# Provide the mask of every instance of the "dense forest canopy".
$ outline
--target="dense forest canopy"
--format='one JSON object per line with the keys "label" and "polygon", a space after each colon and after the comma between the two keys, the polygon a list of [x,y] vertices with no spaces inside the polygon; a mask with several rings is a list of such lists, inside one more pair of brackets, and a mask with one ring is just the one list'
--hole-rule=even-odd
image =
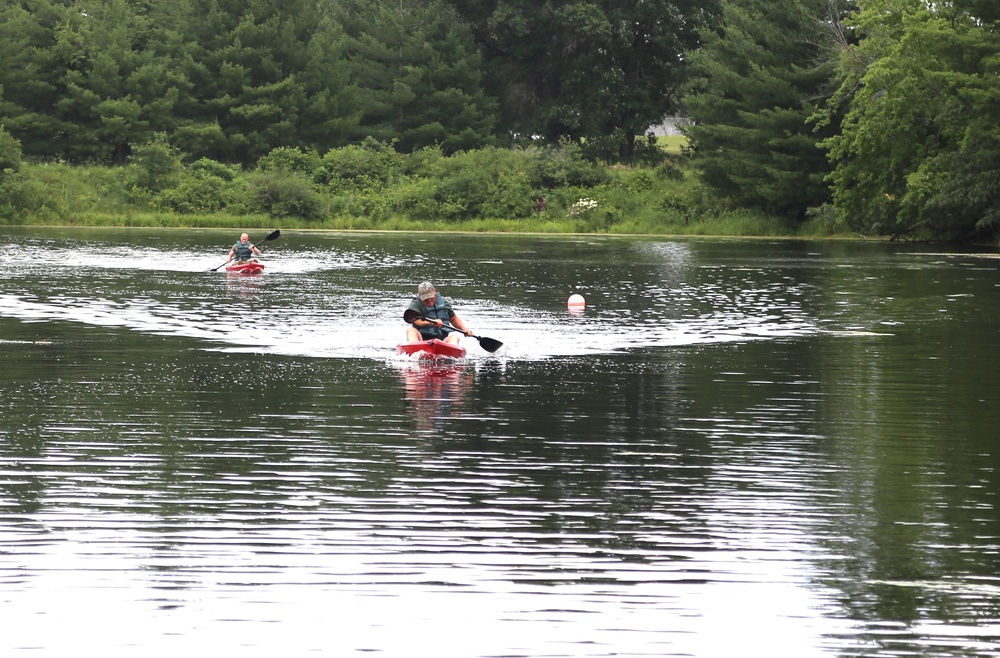
{"label": "dense forest canopy", "polygon": [[691,76],[685,94],[685,107],[693,122],[686,129],[693,161],[707,184],[734,204],[753,207],[781,215],[801,216],[830,197],[825,177],[831,170],[819,140],[832,134],[833,125],[819,129],[809,120],[824,107],[830,92],[834,70],[827,46],[826,27],[820,18],[828,7],[828,0],[742,0],[725,4],[721,26],[704,33],[701,48],[691,54]]}
{"label": "dense forest canopy", "polygon": [[650,126],[677,112],[684,53],[697,45],[698,29],[709,20],[715,2],[638,1],[450,2],[443,0],[203,0],[26,0],[7,3],[0,13],[0,115],[7,130],[23,142],[25,155],[80,161],[124,162],[134,146],[164,132],[184,153],[231,163],[251,163],[276,147],[304,147],[322,151],[371,137],[396,143],[403,152],[437,144],[449,152],[512,142],[519,136],[556,143],[568,139],[585,145],[596,156],[629,157]]}
{"label": "dense forest canopy", "polygon": [[844,20],[857,35],[857,43],[845,45],[838,64],[839,87],[832,99],[847,110],[834,135],[823,143],[829,149],[834,170],[830,177],[834,201],[846,219],[859,230],[888,235],[905,235],[916,231],[936,237],[962,239],[983,234],[995,235],[1000,226],[1000,27],[997,4],[980,0],[959,0],[949,3],[929,3],[922,0],[870,0]]}
{"label": "dense forest canopy", "polygon": [[213,162],[250,168],[277,149],[319,154],[373,140],[408,155],[430,147],[448,155],[485,149],[572,144],[593,161],[629,164],[659,157],[649,129],[669,116],[687,116],[688,160],[706,189],[733,208],[750,208],[801,221],[818,213],[834,214],[843,227],[862,234],[967,239],[996,235],[1000,218],[1000,3],[990,0],[437,0],[8,0],[0,5],[0,137],[3,171],[16,171],[17,158],[115,166],[131,161],[145,144],[167,144],[187,162]]}

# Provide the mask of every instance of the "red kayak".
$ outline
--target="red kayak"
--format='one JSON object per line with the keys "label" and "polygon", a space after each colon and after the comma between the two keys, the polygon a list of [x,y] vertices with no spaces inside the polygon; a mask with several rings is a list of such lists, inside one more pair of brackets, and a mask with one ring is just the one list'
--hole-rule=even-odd
{"label": "red kayak", "polygon": [[430,339],[421,341],[407,342],[397,345],[397,352],[409,355],[418,355],[421,359],[428,358],[428,359],[441,357],[456,358],[461,358],[465,357],[467,351],[464,347],[437,339]]}
{"label": "red kayak", "polygon": [[257,274],[264,270],[264,264],[254,261],[249,262],[229,265],[226,267],[226,271],[229,272],[241,274]]}

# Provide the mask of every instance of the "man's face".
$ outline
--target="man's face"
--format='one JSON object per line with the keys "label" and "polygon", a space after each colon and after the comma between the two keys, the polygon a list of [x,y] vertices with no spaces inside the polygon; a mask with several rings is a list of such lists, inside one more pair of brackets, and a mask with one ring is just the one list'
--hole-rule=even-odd
{"label": "man's face", "polygon": [[436,293],[432,292],[421,298],[422,303],[426,306],[429,307],[433,306]]}

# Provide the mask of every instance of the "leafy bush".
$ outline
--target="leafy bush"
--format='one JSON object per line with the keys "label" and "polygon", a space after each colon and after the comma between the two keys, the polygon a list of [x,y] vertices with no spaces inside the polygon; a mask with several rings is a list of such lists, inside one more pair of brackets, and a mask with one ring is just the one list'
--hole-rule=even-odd
{"label": "leafy bush", "polygon": [[[386,145],[371,141],[327,153],[311,174],[337,172],[337,185],[317,185],[307,174],[309,154],[293,149],[276,149],[262,159],[265,165],[248,174],[240,167],[204,158],[183,166],[176,151],[161,140],[137,149],[133,162],[124,167],[71,166],[58,163],[35,164],[27,160],[0,180],[0,222],[25,224],[54,223],[149,226],[267,227],[279,216],[286,228],[439,230],[448,226],[475,231],[600,232],[605,233],[794,234],[795,226],[781,224],[767,218],[731,212],[729,199],[720,199],[693,178],[680,160],[676,176],[661,165],[604,167],[585,161],[576,146],[511,149],[485,148],[448,155],[439,147],[428,147],[407,155],[399,155]],[[827,207],[812,212],[803,228],[817,234],[842,233],[846,228]],[[548,199],[545,213],[535,213],[533,203],[541,193]],[[139,185],[139,180],[163,189],[154,190]]]}
{"label": "leafy bush", "polygon": [[526,151],[502,149],[489,147],[479,150],[460,153],[438,161],[431,169],[431,177],[438,182],[437,200],[442,204],[442,212],[448,219],[491,218],[513,218],[530,216],[533,212],[536,193],[531,184],[535,162],[532,154]]}
{"label": "leafy bush", "polygon": [[227,165],[208,158],[202,158],[192,163],[189,167],[190,172],[196,176],[201,177],[213,177],[221,179],[225,181],[235,181],[242,173],[242,169],[237,165]]}
{"label": "leafy bush", "polygon": [[492,181],[488,187],[486,196],[482,204],[481,215],[485,218],[491,218],[512,219],[530,217],[534,212],[535,202],[535,194],[528,180],[527,174],[521,170],[508,173],[504,173]]}
{"label": "leafy bush", "polygon": [[393,187],[388,190],[391,206],[395,212],[401,215],[417,219],[442,219],[444,209],[436,197],[437,187],[435,181],[429,178],[421,178],[419,179],[411,179]]}
{"label": "leafy bush", "polygon": [[807,209],[805,215],[806,219],[800,228],[802,235],[819,236],[828,236],[851,233],[849,225],[839,214],[834,207],[828,204],[823,204],[818,206]]}
{"label": "leafy bush", "polygon": [[261,172],[281,171],[290,172],[298,172],[311,177],[320,165],[321,159],[315,151],[286,147],[280,147],[273,150],[268,154],[259,159],[257,163],[257,170]]}
{"label": "leafy bush", "polygon": [[651,170],[643,168],[636,168],[617,166],[614,169],[614,186],[622,188],[633,193],[642,193],[647,192],[659,186],[659,182],[656,176]]}
{"label": "leafy bush", "polygon": [[328,185],[334,190],[376,188],[381,188],[401,172],[403,157],[388,145],[367,138],[361,145],[353,145],[330,150],[320,159],[320,163],[315,169],[314,180],[319,183]]}
{"label": "leafy bush", "polygon": [[433,176],[434,168],[440,161],[446,157],[440,146],[432,146],[419,149],[408,155],[402,161],[402,168],[401,173],[406,176],[426,177]]}
{"label": "leafy bush", "polygon": [[12,136],[0,124],[0,181],[8,173],[16,172],[20,169],[22,162],[22,151],[20,141]]}
{"label": "leafy bush", "polygon": [[134,183],[138,186],[151,191],[161,191],[175,185],[182,170],[182,157],[179,152],[168,143],[165,135],[161,133],[148,143],[136,147],[130,160]]}
{"label": "leafy bush", "polygon": [[58,218],[64,215],[65,208],[59,201],[59,197],[51,195],[51,188],[42,181],[19,172],[9,172],[0,179],[0,218],[6,223],[30,223],[23,221],[31,215],[39,219],[44,218]]}
{"label": "leafy bush", "polygon": [[259,173],[251,178],[248,185],[248,205],[251,212],[264,212],[276,217],[299,217],[307,219],[316,219],[322,216],[322,204],[309,179],[300,173],[276,171]]}
{"label": "leafy bush", "polygon": [[607,182],[610,176],[605,168],[585,159],[582,151],[576,143],[566,142],[556,146],[550,146],[543,148],[536,147],[531,150],[537,162],[537,186],[548,189],[567,186],[582,187],[592,187]]}
{"label": "leafy bush", "polygon": [[206,175],[193,172],[183,176],[177,185],[160,193],[158,197],[159,205],[183,214],[200,214],[216,212],[239,204],[241,190],[233,181],[212,175]]}

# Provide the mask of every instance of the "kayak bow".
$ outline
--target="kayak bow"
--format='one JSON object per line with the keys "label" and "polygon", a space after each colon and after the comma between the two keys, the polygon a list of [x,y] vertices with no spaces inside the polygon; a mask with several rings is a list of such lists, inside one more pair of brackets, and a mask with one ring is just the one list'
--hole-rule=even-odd
{"label": "kayak bow", "polygon": [[402,354],[413,355],[417,355],[422,359],[430,359],[442,357],[451,358],[464,358],[467,352],[464,347],[437,339],[426,340],[400,343],[397,347],[397,351]]}
{"label": "kayak bow", "polygon": [[241,274],[257,274],[264,270],[264,266],[262,263],[255,261],[250,262],[234,264],[226,266],[226,271],[229,272]]}

